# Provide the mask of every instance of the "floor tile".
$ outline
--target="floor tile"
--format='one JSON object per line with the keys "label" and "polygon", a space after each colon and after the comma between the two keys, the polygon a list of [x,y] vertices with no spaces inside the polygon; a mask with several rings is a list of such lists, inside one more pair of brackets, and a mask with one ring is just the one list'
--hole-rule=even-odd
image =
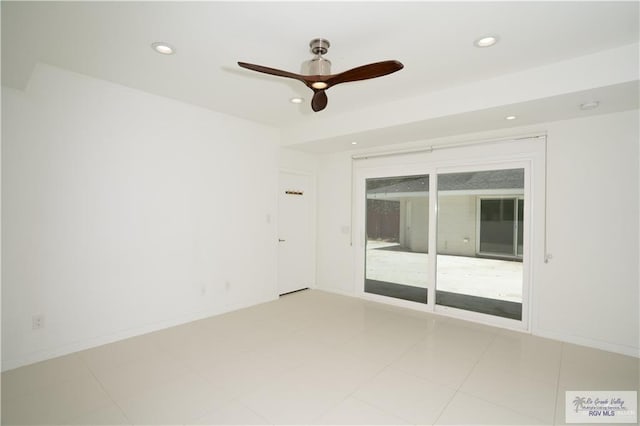
{"label": "floor tile", "polygon": [[19,368],[3,372],[1,376],[2,384],[2,398],[11,397],[31,392],[48,387],[56,383],[78,379],[85,379],[91,377],[91,373],[81,359],[77,354],[71,354],[66,356],[60,357]]}
{"label": "floor tile", "polygon": [[553,384],[557,384],[560,367],[562,344],[559,342],[522,333],[512,332],[506,332],[498,334],[488,347],[479,362],[479,366],[492,367],[500,371],[508,369],[521,376],[527,375],[538,380],[546,381]]}
{"label": "floor tile", "polygon": [[473,396],[458,392],[446,408],[435,424],[440,425],[541,425],[546,424],[537,419],[528,417],[509,409],[483,400]]}
{"label": "floor tile", "polygon": [[324,359],[306,363],[281,375],[260,389],[242,396],[238,399],[271,423],[278,424],[291,424],[308,423],[312,421],[352,393],[364,382],[375,376],[383,368],[380,364],[366,360],[357,360],[343,354],[336,352]]}
{"label": "floor tile", "polygon": [[79,352],[78,355],[85,363],[89,369],[95,373],[113,369],[123,365],[138,361],[156,358],[159,354],[159,349],[156,348],[151,340],[145,336],[135,337]]}
{"label": "floor tile", "polygon": [[372,405],[380,408],[412,424],[433,424],[456,392],[454,389],[399,371],[391,369],[386,369],[371,380],[365,383],[355,392],[353,396]]}
{"label": "floor tile", "polygon": [[63,424],[80,426],[83,425],[131,425],[131,423],[125,416],[121,409],[116,404],[111,404],[83,414],[79,416],[65,420]]}
{"label": "floor tile", "polygon": [[169,358],[157,356],[152,358],[140,360],[108,369],[101,369],[96,372],[95,376],[99,381],[105,390],[116,403],[129,399],[131,396],[151,390],[164,383],[184,375],[188,372],[187,368],[182,365],[178,362]]}
{"label": "floor tile", "polygon": [[310,423],[344,398],[345,394],[337,394],[330,389],[324,388],[319,388],[313,384],[298,380],[291,381],[285,380],[272,383],[257,391],[241,397],[239,400],[249,408],[264,418],[271,424],[301,424]]}
{"label": "floor tile", "polygon": [[639,389],[640,374],[640,359],[586,347],[565,343],[562,352],[562,361],[559,382],[559,387],[570,390],[635,390]]}
{"label": "floor tile", "polygon": [[421,378],[456,389],[460,387],[478,361],[481,354],[474,352],[468,353],[463,351],[451,350],[445,348],[429,345],[419,344],[410,349],[397,360],[391,363],[390,367]]}
{"label": "floor tile", "polygon": [[197,425],[263,425],[268,423],[266,419],[262,417],[244,405],[237,401],[230,401],[223,406],[208,412],[203,416],[191,423]]}
{"label": "floor tile", "polygon": [[97,381],[92,377],[83,377],[67,381],[61,381],[47,387],[43,387],[25,394],[13,396],[2,396],[2,424],[57,424],[64,423],[68,420],[88,413],[109,405],[113,403]]}
{"label": "floor tile", "polygon": [[513,368],[482,364],[477,364],[460,389],[463,392],[507,408],[544,423],[553,423],[554,419],[555,402],[557,383],[542,380]]}
{"label": "floor tile", "polygon": [[203,367],[193,371],[212,385],[213,392],[217,395],[236,397],[254,390],[258,389],[276,379],[289,367],[283,360],[258,352],[246,352],[237,355],[233,358],[218,362],[212,361],[209,366]]}
{"label": "floor tile", "polygon": [[[316,333],[318,332],[318,327],[315,328],[308,332],[297,331],[265,343],[256,348],[254,352],[263,354],[276,362],[286,368],[293,368],[303,362],[316,356],[316,354],[325,352],[332,346],[318,340]],[[344,340],[348,340],[345,336]]]}
{"label": "floor tile", "polygon": [[350,340],[338,345],[334,346],[333,349],[356,359],[366,359],[372,361],[377,361],[386,364],[398,359],[412,347],[416,344],[418,338],[414,336],[408,336],[400,334],[393,335],[391,334],[387,335],[370,331],[359,334]]}
{"label": "floor tile", "polygon": [[205,415],[208,411],[223,408],[230,398],[225,399],[219,395],[212,397],[211,386],[203,379],[191,374],[187,374],[176,379],[158,386],[152,390],[140,394],[118,403],[127,418],[134,424],[147,424],[151,425],[166,424],[188,424],[195,421]]}
{"label": "floor tile", "polygon": [[449,320],[446,322],[437,324],[432,331],[428,334],[421,344],[427,347],[437,348],[442,351],[448,351],[451,353],[464,353],[470,356],[480,357],[495,338],[497,334],[496,330],[480,324],[474,324],[457,320]]}
{"label": "floor tile", "polygon": [[385,412],[367,403],[352,397],[350,397],[337,404],[317,419],[314,423],[330,425],[332,424],[345,425],[390,425],[409,424],[402,419]]}

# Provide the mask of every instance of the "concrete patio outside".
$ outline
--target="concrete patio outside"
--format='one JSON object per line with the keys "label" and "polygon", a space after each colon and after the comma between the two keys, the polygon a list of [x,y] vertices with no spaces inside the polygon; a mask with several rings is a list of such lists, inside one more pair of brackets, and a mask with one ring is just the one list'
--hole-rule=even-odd
{"label": "concrete patio outside", "polygon": [[[437,289],[443,291],[521,303],[522,299],[523,275],[523,262],[504,260],[444,255],[437,255]],[[397,250],[399,244],[393,243],[369,240],[367,244],[366,261],[366,279],[402,284],[424,288],[428,288],[428,269],[427,254],[403,251]]]}

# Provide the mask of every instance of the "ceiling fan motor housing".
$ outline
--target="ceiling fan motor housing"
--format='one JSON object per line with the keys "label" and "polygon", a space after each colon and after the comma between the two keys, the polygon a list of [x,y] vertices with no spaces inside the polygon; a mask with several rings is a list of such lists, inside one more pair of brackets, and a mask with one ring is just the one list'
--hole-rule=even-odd
{"label": "ceiling fan motor housing", "polygon": [[328,40],[320,38],[312,39],[309,45],[311,52],[316,55],[313,59],[303,62],[301,70],[301,73],[305,75],[331,75],[331,62],[328,60],[322,57],[322,55],[326,54],[331,43]]}
{"label": "ceiling fan motor housing", "polygon": [[301,73],[305,75],[331,75],[331,62],[328,60],[320,56],[318,56],[310,60],[303,62],[302,66]]}

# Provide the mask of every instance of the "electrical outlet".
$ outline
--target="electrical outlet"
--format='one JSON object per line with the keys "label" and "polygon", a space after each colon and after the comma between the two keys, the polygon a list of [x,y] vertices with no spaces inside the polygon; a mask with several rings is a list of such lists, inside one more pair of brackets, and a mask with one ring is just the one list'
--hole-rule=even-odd
{"label": "electrical outlet", "polygon": [[35,330],[44,328],[44,315],[33,315],[32,318],[32,329]]}

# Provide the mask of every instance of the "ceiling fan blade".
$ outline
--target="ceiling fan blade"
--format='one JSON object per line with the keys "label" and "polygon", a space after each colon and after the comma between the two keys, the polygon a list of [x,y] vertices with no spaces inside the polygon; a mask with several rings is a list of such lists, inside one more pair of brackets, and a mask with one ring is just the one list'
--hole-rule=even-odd
{"label": "ceiling fan blade", "polygon": [[328,99],[325,90],[316,90],[318,91],[314,91],[314,95],[312,99],[311,104],[313,111],[317,112],[323,110],[327,105]]}
{"label": "ceiling fan blade", "polygon": [[362,80],[374,78],[390,74],[400,70],[404,67],[401,62],[394,60],[389,60],[365,65],[354,68],[335,75],[328,79],[327,83],[331,86],[342,83]]}
{"label": "ceiling fan blade", "polygon": [[242,62],[238,62],[238,66],[251,70],[276,76],[290,78],[302,81],[306,84],[306,81],[302,75],[290,72],[258,65]]}

